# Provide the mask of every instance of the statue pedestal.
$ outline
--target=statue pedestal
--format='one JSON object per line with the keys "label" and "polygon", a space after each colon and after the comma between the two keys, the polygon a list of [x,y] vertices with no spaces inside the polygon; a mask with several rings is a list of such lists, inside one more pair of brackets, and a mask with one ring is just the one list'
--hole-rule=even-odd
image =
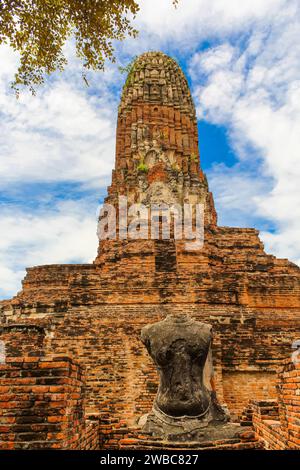
{"label": "statue pedestal", "polygon": [[185,450],[183,451],[194,450],[257,450],[263,450],[263,443],[256,438],[252,427],[243,427],[238,424],[231,423],[215,426],[209,426],[203,430],[203,435],[200,430],[196,439],[195,437],[188,441],[172,441],[153,436],[145,433],[139,434],[139,430],[133,430],[127,434],[127,437],[119,441],[118,446],[120,450],[138,450],[159,451],[163,450],[172,451]]}
{"label": "statue pedestal", "polygon": [[170,416],[164,413],[154,404],[152,412],[142,417],[138,423],[141,427],[141,432],[151,435],[162,440],[182,442],[197,440],[201,440],[207,436],[218,437],[219,435],[223,436],[226,429],[230,435],[236,431],[236,426],[231,424],[226,426],[228,418],[221,406],[210,402],[206,410],[200,416],[184,416],[178,417]]}

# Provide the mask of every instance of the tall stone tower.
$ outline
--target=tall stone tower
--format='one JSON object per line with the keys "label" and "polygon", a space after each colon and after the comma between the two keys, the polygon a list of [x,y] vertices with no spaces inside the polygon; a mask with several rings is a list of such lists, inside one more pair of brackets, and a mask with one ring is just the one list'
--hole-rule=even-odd
{"label": "tall stone tower", "polygon": [[[126,196],[128,205],[140,203],[148,207],[154,204],[179,205],[189,204],[193,205],[201,203],[205,209],[205,227],[215,227],[217,219],[212,196],[208,188],[207,180],[200,167],[197,122],[195,109],[187,81],[179,65],[171,58],[160,52],[148,52],[138,57],[132,65],[124,86],[118,113],[115,168],[112,174],[112,183],[108,190],[108,195],[104,202],[114,205],[117,209],[119,196]],[[122,244],[101,240],[96,264],[104,265],[113,252],[118,258],[126,257],[126,265],[128,268],[128,250],[144,255],[139,242]],[[177,250],[171,233],[171,240],[162,244],[154,241],[148,243],[147,247],[154,253],[162,251],[169,257],[172,251],[174,260],[182,244],[177,243]],[[119,234],[117,229],[117,240]]]}
{"label": "tall stone tower", "polygon": [[139,56],[132,66],[123,89],[118,116],[116,143],[116,163],[106,201],[115,202],[117,195],[126,194],[130,203],[140,202],[146,204],[153,202],[179,203],[200,201],[207,204],[207,215],[208,223],[216,224],[212,200],[209,196],[207,182],[199,166],[199,156],[197,122],[194,106],[187,81],[181,69],[175,61],[162,53],[150,52]]}
{"label": "tall stone tower", "polygon": [[[171,234],[169,239],[129,239],[121,237],[118,231],[115,239],[101,240],[95,262],[90,264],[48,265],[28,268],[21,290],[13,299],[0,302],[0,338],[5,342],[6,351],[16,350],[15,339],[8,345],[15,324],[18,331],[25,325],[32,333],[24,344],[24,354],[39,347],[46,354],[61,354],[74,356],[87,370],[87,412],[99,414],[107,433],[111,426],[133,422],[151,408],[157,385],[157,374],[141,344],[140,331],[144,325],[163,319],[168,314],[182,313],[212,324],[214,330],[213,351],[216,387],[219,400],[226,403],[232,413],[238,415],[251,398],[264,399],[274,396],[277,364],[289,355],[292,341],[298,337],[300,328],[300,268],[287,260],[266,254],[257,229],[218,226],[212,196],[200,167],[196,116],[188,85],[183,73],[175,61],[162,53],[151,52],[139,56],[132,66],[125,83],[119,109],[116,140],[116,161],[106,201],[118,209],[119,196],[127,196],[128,204],[143,203],[147,208],[153,203],[180,204],[201,202],[205,208],[204,246],[200,249],[187,251],[184,241],[175,239]],[[6,336],[1,336],[6,326]]]}

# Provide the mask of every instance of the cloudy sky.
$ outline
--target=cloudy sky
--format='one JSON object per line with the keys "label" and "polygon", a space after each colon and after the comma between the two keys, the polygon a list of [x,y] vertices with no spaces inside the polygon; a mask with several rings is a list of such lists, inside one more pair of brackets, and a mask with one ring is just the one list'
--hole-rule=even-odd
{"label": "cloudy sky", "polygon": [[65,73],[52,75],[34,97],[25,91],[17,102],[9,86],[19,60],[6,46],[0,49],[0,298],[9,298],[19,290],[26,266],[41,264],[91,262],[96,255],[97,241],[96,232],[97,212],[109,184],[114,160],[115,128],[118,102],[124,78],[117,68],[129,63],[134,56],[149,50],[160,50],[172,56],[181,64],[190,84],[198,113],[201,162],[214,194],[220,225],[255,227],[259,229],[267,251],[300,264],[300,50],[300,4],[298,0],[182,0],[175,10],[170,0],[140,0],[141,10],[134,23],[140,32],[139,39],[117,44],[117,64],[108,64],[105,72],[89,74],[89,88],[82,82],[80,65],[74,58],[71,44],[66,47],[70,65]]}

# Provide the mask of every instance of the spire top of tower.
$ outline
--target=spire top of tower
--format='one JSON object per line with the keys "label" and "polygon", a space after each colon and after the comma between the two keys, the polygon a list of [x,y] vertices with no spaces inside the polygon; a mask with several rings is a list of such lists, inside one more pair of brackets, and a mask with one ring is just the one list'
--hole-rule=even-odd
{"label": "spire top of tower", "polygon": [[132,63],[125,83],[123,89],[119,112],[125,111],[132,106],[133,102],[155,103],[165,106],[171,106],[183,112],[196,122],[196,114],[188,83],[186,78],[181,68],[175,60],[162,52],[147,52],[137,57]]}

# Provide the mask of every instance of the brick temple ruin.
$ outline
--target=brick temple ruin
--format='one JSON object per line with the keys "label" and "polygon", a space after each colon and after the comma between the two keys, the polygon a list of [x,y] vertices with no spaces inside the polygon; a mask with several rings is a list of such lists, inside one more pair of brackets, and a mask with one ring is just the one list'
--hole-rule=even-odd
{"label": "brick temple ruin", "polygon": [[136,438],[133,431],[139,418],[150,411],[158,382],[156,370],[140,340],[142,326],[163,319],[168,313],[185,313],[196,319],[212,324],[214,331],[213,347],[214,379],[219,402],[227,405],[233,420],[254,425],[255,435],[245,437],[245,442],[215,443],[218,448],[252,448],[289,449],[300,448],[300,366],[291,361],[291,344],[300,334],[300,268],[293,263],[265,253],[258,231],[251,228],[218,227],[214,202],[199,160],[197,122],[194,105],[185,76],[175,60],[159,52],[149,52],[138,57],[133,64],[125,83],[119,108],[116,137],[116,160],[106,202],[117,206],[119,196],[126,196],[129,203],[201,203],[205,205],[204,247],[198,250],[187,250],[183,240],[121,239],[100,241],[98,253],[93,264],[46,265],[28,268],[21,290],[13,299],[0,302],[0,449],[25,449],[46,448],[69,449],[158,448],[161,444],[142,436]]}

